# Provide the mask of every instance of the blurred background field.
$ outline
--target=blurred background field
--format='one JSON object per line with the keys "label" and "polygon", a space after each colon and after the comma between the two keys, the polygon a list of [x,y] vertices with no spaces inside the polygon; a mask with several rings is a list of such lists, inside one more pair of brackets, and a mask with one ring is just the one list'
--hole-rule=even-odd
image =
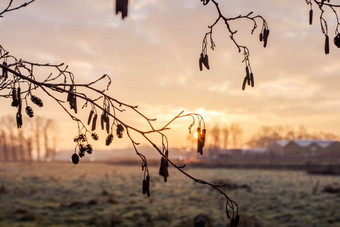
{"label": "blurred background field", "polygon": [[[105,163],[89,162],[83,162],[76,166],[67,162],[39,163],[0,163],[0,226],[192,226],[196,215],[203,214],[210,218],[210,226],[227,226],[227,220],[224,212],[225,202],[222,196],[207,186],[197,184],[188,179],[174,169],[170,168],[170,177],[166,184],[158,174],[158,166],[150,167],[151,181],[151,198],[143,196],[141,186],[143,174],[139,165],[113,165]],[[185,168],[196,177],[218,183],[227,183],[226,191],[239,205],[242,226],[340,226],[340,194],[336,191],[326,189],[339,187],[340,181],[339,176],[310,175],[303,171],[289,170],[264,170],[216,168],[212,169],[202,168],[193,168],[189,166]]]}

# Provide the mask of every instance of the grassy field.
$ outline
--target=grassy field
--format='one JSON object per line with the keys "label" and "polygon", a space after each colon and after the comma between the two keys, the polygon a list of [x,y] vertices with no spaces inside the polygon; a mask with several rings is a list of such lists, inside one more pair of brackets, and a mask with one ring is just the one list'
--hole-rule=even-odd
{"label": "grassy field", "polygon": [[[147,198],[141,193],[142,173],[140,166],[128,166],[110,165],[103,163],[81,163],[76,166],[70,163],[0,163],[0,226],[193,226],[193,219],[197,214],[206,214],[211,219],[211,226],[227,226],[227,221],[224,211],[225,201],[221,195],[205,186],[199,185],[184,177],[174,169],[170,168],[170,178],[166,184],[159,175],[157,167],[151,167],[151,197]],[[246,184],[251,188],[231,190],[226,189],[227,193],[239,204],[241,220],[241,226],[340,226],[340,194],[332,194],[321,192],[324,186],[336,183],[340,184],[340,176],[313,176],[301,171],[222,169],[212,169],[190,168],[188,172],[205,180],[216,181],[230,181],[240,184]]]}

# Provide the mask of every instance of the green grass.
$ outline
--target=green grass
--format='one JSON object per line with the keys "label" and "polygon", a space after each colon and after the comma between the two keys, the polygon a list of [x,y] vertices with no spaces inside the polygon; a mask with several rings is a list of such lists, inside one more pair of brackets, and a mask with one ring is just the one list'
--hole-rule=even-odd
{"label": "green grass", "polygon": [[[167,183],[158,175],[158,167],[151,167],[151,198],[144,196],[141,187],[143,174],[139,166],[123,166],[109,165],[102,163],[81,163],[76,166],[70,163],[0,163],[0,186],[3,185],[5,190],[0,190],[0,226],[193,226],[193,218],[199,214],[206,214],[210,218],[212,226],[226,226],[227,220],[224,211],[225,201],[221,195],[207,187],[193,182],[172,168],[170,168],[170,177]],[[340,183],[339,177],[331,176],[311,176],[301,171],[221,169],[208,169],[192,168],[187,170],[192,174],[205,180],[230,180],[236,183],[249,185],[252,189],[227,190],[228,195],[236,201],[239,205],[242,226],[313,226],[340,226],[340,194],[321,193],[321,189],[327,184]],[[313,188],[318,180],[320,184],[318,190],[313,194]]]}

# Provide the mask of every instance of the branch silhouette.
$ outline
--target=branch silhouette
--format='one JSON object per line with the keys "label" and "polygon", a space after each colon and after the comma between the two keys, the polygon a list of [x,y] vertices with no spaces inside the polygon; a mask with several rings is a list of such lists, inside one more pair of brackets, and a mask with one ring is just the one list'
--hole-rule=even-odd
{"label": "branch silhouette", "polygon": [[[0,97],[12,99],[11,105],[17,109],[16,117],[17,127],[21,128],[24,124],[22,114],[24,107],[26,114],[30,117],[34,117],[34,110],[30,103],[43,108],[43,100],[34,93],[39,90],[43,92],[45,96],[50,98],[66,112],[71,119],[77,123],[78,133],[74,139],[75,149],[71,158],[74,164],[78,164],[81,158],[92,153],[93,149],[90,140],[98,140],[97,130],[104,130],[107,134],[105,141],[106,145],[110,145],[115,137],[122,138],[125,132],[134,147],[136,155],[140,157],[143,174],[142,189],[143,194],[150,196],[150,178],[147,159],[138,149],[139,143],[132,134],[136,133],[140,135],[158,152],[161,157],[159,175],[163,177],[165,182],[169,176],[168,167],[171,165],[190,179],[200,184],[208,185],[223,195],[226,201],[226,216],[231,219],[231,226],[236,226],[239,220],[237,203],[230,199],[226,193],[222,191],[220,186],[196,178],[185,171],[185,166],[180,166],[173,162],[169,157],[168,140],[165,132],[170,129],[170,125],[175,121],[182,118],[192,118],[193,121],[189,127],[189,132],[195,126],[198,135],[197,146],[197,153],[203,154],[206,132],[204,118],[196,113],[180,113],[162,127],[157,128],[153,125],[156,119],[148,117],[138,110],[138,106],[127,104],[106,94],[111,84],[111,78],[106,74],[89,83],[77,83],[73,74],[64,63],[60,64],[36,63],[16,58],[7,51],[0,44],[0,56],[2,73],[0,77]],[[208,31],[204,34],[201,52],[199,56],[199,66],[200,70],[212,68],[208,58],[208,47],[214,51],[216,47],[213,37],[215,26],[221,22],[225,24],[227,33],[239,53],[242,53],[244,57],[242,62],[245,66],[245,76],[242,83],[243,91],[247,85],[254,87],[254,76],[250,61],[250,52],[247,46],[240,43],[236,38],[237,30],[232,29],[231,23],[237,20],[247,20],[252,22],[253,26],[250,32],[254,33],[260,23],[261,27],[258,38],[265,48],[268,44],[269,28],[266,20],[260,15],[255,15],[251,12],[233,17],[227,17],[221,11],[219,3],[215,0],[201,0],[204,6],[211,4],[215,7],[217,14],[216,20],[208,26]],[[324,54],[330,53],[328,23],[324,16],[327,9],[334,14],[336,21],[335,35],[333,41],[336,46],[340,48],[339,18],[337,10],[340,6],[332,3],[328,0],[304,0],[309,7],[309,24],[313,24],[313,5],[320,13],[319,19],[321,31],[325,36]],[[148,124],[148,129],[140,129],[121,120],[118,114],[123,114],[125,110],[130,110],[137,114],[140,118]],[[8,4],[0,13],[0,18],[6,14],[24,8],[36,1],[34,0],[27,1],[16,6],[13,0],[8,0]],[[116,14],[121,14],[122,20],[128,16],[128,0],[116,0]],[[91,109],[86,123],[78,117],[77,113],[88,107]],[[43,80],[39,82],[36,72],[41,68],[52,72]],[[102,91],[94,86],[101,82],[106,81],[106,86]],[[161,136],[161,142],[155,142],[150,137],[155,134]]]}
{"label": "branch silhouette", "polygon": [[238,52],[243,52],[244,58],[242,62],[245,64],[246,74],[243,81],[242,86],[242,90],[244,90],[246,85],[250,85],[250,86],[254,87],[254,77],[251,66],[249,56],[250,58],[250,52],[247,46],[242,45],[236,40],[235,35],[238,31],[231,28],[231,23],[232,21],[244,19],[245,20],[249,20],[253,23],[253,27],[250,34],[254,34],[254,32],[258,26],[257,24],[257,20],[262,21],[262,26],[261,31],[259,35],[260,42],[263,42],[263,46],[266,47],[268,42],[269,33],[269,29],[268,25],[266,21],[262,16],[258,15],[253,16],[253,11],[245,15],[239,15],[235,17],[227,17],[223,15],[220,8],[218,3],[214,0],[208,1],[210,0],[201,0],[203,3],[203,5],[207,5],[210,1],[214,5],[216,9],[218,14],[217,18],[214,23],[208,26],[209,30],[204,36],[202,43],[202,49],[199,60],[199,67],[202,72],[203,68],[203,64],[207,69],[211,69],[210,68],[207,51],[208,41],[209,37],[210,46],[211,50],[214,50],[216,46],[213,40],[213,28],[218,22],[222,20],[225,24],[230,38],[237,48]]}
{"label": "branch silhouette", "polygon": [[325,35],[325,39],[324,50],[325,54],[329,54],[330,50],[329,43],[329,32],[328,25],[327,21],[324,16],[325,10],[328,9],[334,14],[336,20],[336,24],[335,31],[334,30],[335,35],[333,41],[336,47],[340,49],[340,36],[339,27],[340,23],[338,14],[337,10],[340,6],[340,5],[336,4],[330,3],[330,0],[323,0],[319,1],[315,0],[305,0],[307,5],[309,5],[310,8],[309,13],[309,24],[312,25],[313,23],[313,15],[314,13],[313,8],[313,4],[315,4],[320,13],[319,19],[320,23],[321,32]]}
{"label": "branch silhouette", "polygon": [[[23,107],[30,118],[34,117],[34,104],[39,108],[44,108],[44,99],[48,97],[54,101],[71,119],[77,123],[78,132],[74,139],[75,145],[74,152],[71,156],[72,163],[77,164],[86,155],[92,154],[94,148],[90,145],[91,140],[98,140],[99,136],[96,132],[100,130],[106,131],[107,135],[104,143],[108,146],[111,144],[115,136],[122,138],[125,132],[134,148],[136,154],[141,160],[141,165],[143,173],[142,190],[143,194],[150,196],[150,177],[147,159],[139,150],[138,146],[140,143],[134,138],[133,134],[141,135],[159,154],[161,158],[159,175],[163,177],[165,182],[169,176],[168,168],[169,164],[196,183],[207,185],[221,194],[225,198],[226,204],[226,216],[231,219],[233,226],[237,225],[239,219],[237,203],[230,198],[221,188],[221,186],[197,178],[185,171],[185,165],[178,165],[169,158],[169,148],[168,139],[165,132],[170,129],[170,125],[176,120],[184,118],[191,118],[192,122],[189,126],[189,133],[194,126],[198,134],[197,145],[197,152],[202,155],[205,142],[206,131],[204,119],[200,114],[194,113],[188,113],[186,114],[182,111],[162,127],[158,128],[153,125],[156,119],[147,117],[146,115],[139,111],[138,106],[125,103],[110,96],[106,93],[109,89],[111,84],[111,78],[106,74],[91,82],[87,83],[77,83],[73,74],[64,63],[59,64],[39,63],[27,61],[16,57],[12,55],[0,45],[0,67],[2,71],[0,78],[0,97],[12,100],[11,106],[17,110],[16,117],[17,128],[24,127],[23,116]],[[149,128],[145,129],[141,129],[124,121],[119,116],[127,110],[133,111],[141,120],[147,122]],[[21,9],[34,2],[34,0],[26,2],[18,6],[12,6],[13,1],[10,0],[8,5],[0,14],[1,18],[6,13]],[[89,115],[86,122],[77,115],[80,111],[85,111],[85,108],[90,108]],[[43,81],[38,79],[42,77],[37,73],[40,69],[51,72]],[[105,88],[101,90],[95,87],[98,82],[106,82]],[[151,139],[151,135],[160,135],[161,142],[155,139]],[[127,15],[124,7],[122,14],[124,19]],[[44,94],[42,98],[37,95],[38,91]]]}

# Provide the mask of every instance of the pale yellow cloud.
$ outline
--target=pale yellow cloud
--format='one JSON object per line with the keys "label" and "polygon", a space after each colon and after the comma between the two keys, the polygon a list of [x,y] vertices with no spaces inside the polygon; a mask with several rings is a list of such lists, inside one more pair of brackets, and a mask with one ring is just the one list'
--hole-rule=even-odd
{"label": "pale yellow cloud", "polygon": [[[258,40],[259,28],[250,36],[251,23],[245,21],[233,23],[233,28],[238,30],[237,37],[241,44],[248,44],[251,52],[251,62],[255,77],[255,88],[247,87],[245,91],[241,91],[241,85],[245,72],[242,57],[230,40],[223,23],[216,27],[214,38],[217,45],[215,51],[208,50],[212,70],[199,71],[198,62],[203,37],[208,27],[216,19],[216,10],[212,5],[204,7],[199,0],[172,1],[135,0],[130,2],[129,17],[124,21],[114,15],[113,1],[105,0],[95,1],[89,0],[59,1],[47,0],[40,1],[20,11],[9,14],[0,20],[1,36],[1,44],[15,55],[32,61],[58,63],[63,62],[67,63],[76,76],[77,80],[83,82],[93,80],[106,73],[112,76],[112,86],[109,94],[130,104],[138,104],[145,113],[160,120],[165,121],[182,109],[192,112],[201,111],[206,116],[207,124],[212,127],[216,122],[229,123],[235,121],[240,123],[249,132],[253,132],[263,124],[278,125],[305,125],[313,129],[340,133],[338,116],[340,111],[340,91],[338,87],[340,50],[331,45],[331,55],[325,56],[323,52],[323,43],[324,39],[316,20],[314,26],[309,26],[307,19],[308,8],[303,0],[295,2],[280,0],[276,1],[264,0],[220,1],[221,10],[228,16],[234,16],[252,11],[265,17],[271,30],[268,46],[265,50]],[[74,124],[65,115],[56,116],[63,126],[73,133]],[[49,115],[60,107],[54,106],[50,112],[46,108],[39,113]],[[131,123],[145,127],[137,118],[132,117]],[[66,142],[70,135],[63,137],[64,146],[70,146],[71,142]],[[186,143],[184,139],[175,138],[182,142],[176,144]],[[10,111],[3,111],[4,116]],[[181,130],[186,130],[186,124]]]}

